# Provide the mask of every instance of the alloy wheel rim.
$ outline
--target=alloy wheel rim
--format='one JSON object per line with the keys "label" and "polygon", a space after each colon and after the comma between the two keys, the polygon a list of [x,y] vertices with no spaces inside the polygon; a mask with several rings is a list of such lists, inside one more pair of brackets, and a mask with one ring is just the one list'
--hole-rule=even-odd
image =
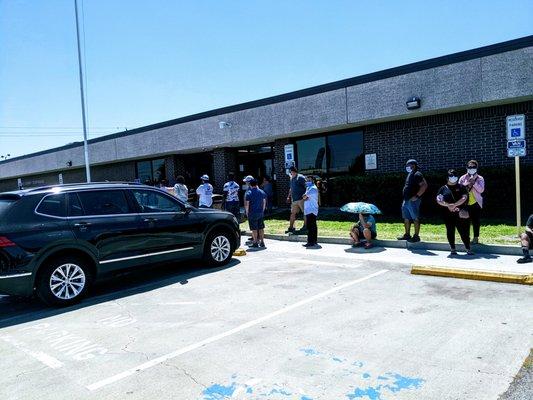
{"label": "alloy wheel rim", "polygon": [[214,260],[218,262],[225,261],[229,257],[231,250],[230,242],[227,237],[223,236],[218,236],[213,239],[211,246],[211,254]]}
{"label": "alloy wheel rim", "polygon": [[52,273],[49,282],[51,293],[56,297],[63,300],[68,300],[76,297],[81,293],[85,286],[86,279],[85,274],[82,268],[75,264],[69,263],[58,266]]}

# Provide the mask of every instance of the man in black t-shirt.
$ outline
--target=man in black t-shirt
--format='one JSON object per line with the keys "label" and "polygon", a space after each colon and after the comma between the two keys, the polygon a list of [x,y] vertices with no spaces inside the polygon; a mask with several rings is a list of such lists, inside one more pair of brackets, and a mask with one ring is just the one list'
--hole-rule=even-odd
{"label": "man in black t-shirt", "polygon": [[[411,159],[406,162],[406,172],[408,173],[403,190],[402,215],[404,223],[405,232],[403,236],[398,237],[398,240],[407,240],[411,242],[419,242],[420,238],[419,234],[420,230],[420,209],[421,197],[427,188],[427,183],[419,169],[417,161],[413,159]],[[411,223],[414,223],[414,234],[411,238],[410,229],[411,231]]]}
{"label": "man in black t-shirt", "polygon": [[529,263],[533,261],[531,256],[529,250],[533,248],[533,214],[529,216],[529,217],[526,223],[526,229],[524,233],[520,235],[521,242],[523,254],[523,257],[517,260],[518,263]]}

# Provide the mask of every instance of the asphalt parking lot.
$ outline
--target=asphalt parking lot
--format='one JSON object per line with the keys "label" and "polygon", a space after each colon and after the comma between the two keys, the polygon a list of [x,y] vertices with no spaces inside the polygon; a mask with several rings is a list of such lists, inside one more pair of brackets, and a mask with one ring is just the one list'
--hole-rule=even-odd
{"label": "asphalt parking lot", "polygon": [[100,284],[80,305],[64,309],[47,309],[35,301],[0,296],[0,399],[188,399],[211,400],[230,398],[243,399],[497,399],[509,386],[533,344],[533,289],[528,286],[409,275],[409,265],[396,258],[389,263],[383,255],[374,260],[339,245],[325,245],[319,250],[306,250],[296,243],[267,241],[267,248],[236,259],[225,268],[207,270],[191,263],[150,268]]}

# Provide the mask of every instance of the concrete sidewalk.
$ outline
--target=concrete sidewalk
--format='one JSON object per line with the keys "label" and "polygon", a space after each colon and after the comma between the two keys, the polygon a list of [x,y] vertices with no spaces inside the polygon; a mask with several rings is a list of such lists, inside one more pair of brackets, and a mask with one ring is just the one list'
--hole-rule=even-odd
{"label": "concrete sidewalk", "polygon": [[[435,250],[428,250],[429,244],[425,243],[410,244],[406,249],[405,242],[385,241],[403,244],[404,248],[383,246],[383,241],[377,241],[372,249],[366,250],[362,248],[352,248],[348,240],[336,238],[329,240],[332,238],[319,238],[320,249],[306,249],[294,242],[305,242],[305,236],[266,235],[267,239],[277,240],[276,248],[281,248],[286,251],[309,254],[320,253],[324,250],[330,255],[333,250],[334,254],[372,261],[392,262],[404,264],[410,267],[428,267],[443,268],[458,272],[457,278],[466,278],[458,275],[468,272],[479,276],[466,279],[492,280],[496,279],[482,279],[484,273],[517,276],[533,277],[533,263],[527,264],[518,264],[516,261],[519,255],[491,254],[479,252],[473,256],[468,256],[460,251],[458,246],[459,256],[450,256],[449,251]],[[495,281],[507,282],[507,280],[501,279]]]}

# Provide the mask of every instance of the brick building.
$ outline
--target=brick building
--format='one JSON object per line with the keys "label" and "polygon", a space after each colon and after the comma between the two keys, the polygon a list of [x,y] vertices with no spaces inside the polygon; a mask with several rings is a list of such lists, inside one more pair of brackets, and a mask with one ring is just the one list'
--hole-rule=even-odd
{"label": "brick building", "polygon": [[[506,116],[518,114],[525,114],[527,135],[533,135],[533,35],[523,38],[411,64],[268,98],[214,110],[89,140],[92,181],[121,180],[154,183],[166,178],[172,184],[176,175],[184,175],[193,188],[203,173],[211,175],[215,190],[220,192],[229,171],[239,176],[273,176],[278,202],[284,201],[288,188],[288,178],[285,171],[286,145],[292,145],[296,164],[302,172],[329,178],[347,174],[402,172],[406,158],[417,158],[427,171],[463,166],[468,159],[476,158],[483,167],[512,166],[514,161],[506,156]],[[15,190],[20,179],[24,187],[58,183],[60,173],[65,183],[85,181],[83,146],[80,142],[0,162],[0,191]],[[533,165],[533,136],[527,146],[528,155],[521,160],[522,164]],[[376,168],[371,170],[365,162],[365,155],[375,156]],[[406,102],[414,97],[419,100],[419,108],[408,108]]]}

